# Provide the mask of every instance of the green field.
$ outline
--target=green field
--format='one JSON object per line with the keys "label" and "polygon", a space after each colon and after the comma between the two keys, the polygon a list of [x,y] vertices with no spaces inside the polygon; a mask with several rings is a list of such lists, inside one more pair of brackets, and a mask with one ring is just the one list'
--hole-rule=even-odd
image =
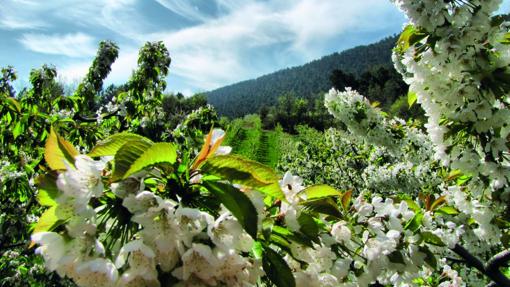
{"label": "green field", "polygon": [[224,144],[232,147],[232,153],[244,156],[250,159],[258,161],[272,167],[276,166],[281,155],[293,141],[292,136],[286,133],[279,127],[272,130],[266,130],[262,129],[261,121],[258,115],[248,115],[241,119],[236,119],[231,122],[227,130],[226,138]]}

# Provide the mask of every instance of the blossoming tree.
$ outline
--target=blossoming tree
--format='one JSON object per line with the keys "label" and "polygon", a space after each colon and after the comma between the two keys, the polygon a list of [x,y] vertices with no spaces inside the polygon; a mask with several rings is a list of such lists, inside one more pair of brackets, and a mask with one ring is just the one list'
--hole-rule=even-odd
{"label": "blossoming tree", "polygon": [[[273,284],[277,286],[369,286],[373,284],[393,286],[508,286],[509,232],[510,223],[507,219],[509,190],[508,179],[509,92],[510,58],[508,25],[501,17],[493,15],[501,1],[491,0],[394,0],[395,4],[405,12],[410,22],[399,39],[394,55],[395,64],[410,86],[409,101],[421,104],[427,115],[426,133],[410,124],[397,119],[389,119],[354,90],[329,91],[325,103],[330,112],[346,125],[351,141],[366,148],[368,158],[386,158],[375,164],[367,161],[361,181],[353,181],[357,189],[340,191],[327,185],[303,185],[302,179],[287,172],[281,178],[262,164],[229,154],[229,148],[220,146],[225,133],[212,128],[199,149],[178,142],[160,142],[129,132],[110,135],[85,152],[80,152],[54,128],[50,130],[43,154],[47,168],[39,178],[38,201],[47,208],[36,224],[32,238],[48,269],[70,278],[80,286],[247,286]],[[152,101],[163,83],[156,76],[149,83],[138,81],[135,73],[133,91],[120,97],[136,104],[130,110],[135,120],[148,113],[140,104],[145,100]],[[147,59],[159,69],[170,63],[151,60],[151,55],[161,55],[165,50],[159,46],[151,46]],[[404,173],[406,180],[389,183]],[[386,172],[380,181],[370,178]]]}

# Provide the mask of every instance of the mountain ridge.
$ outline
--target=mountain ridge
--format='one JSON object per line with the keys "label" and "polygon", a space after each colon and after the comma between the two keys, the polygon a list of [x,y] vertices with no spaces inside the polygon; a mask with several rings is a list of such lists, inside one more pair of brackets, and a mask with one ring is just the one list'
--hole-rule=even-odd
{"label": "mountain ridge", "polygon": [[257,112],[263,105],[270,106],[275,105],[279,96],[286,93],[294,93],[296,97],[311,99],[318,93],[325,92],[332,86],[329,78],[332,72],[337,69],[359,76],[363,73],[375,67],[392,67],[391,53],[397,39],[395,35],[370,44],[358,46],[321,57],[299,66],[289,67],[252,79],[246,80],[225,86],[205,93],[209,103],[215,107],[220,115],[232,117],[238,117]]}

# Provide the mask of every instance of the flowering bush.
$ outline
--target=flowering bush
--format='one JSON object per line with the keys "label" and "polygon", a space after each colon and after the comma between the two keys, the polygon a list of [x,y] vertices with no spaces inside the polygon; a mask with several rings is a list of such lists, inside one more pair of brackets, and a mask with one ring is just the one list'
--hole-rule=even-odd
{"label": "flowering bush", "polygon": [[[309,169],[341,173],[337,176],[321,178],[338,188],[322,184],[305,184],[302,178],[287,172],[281,177],[262,164],[229,154],[229,147],[220,147],[224,134],[221,130],[211,130],[200,149],[196,148],[198,134],[188,133],[188,129],[200,115],[209,115],[208,107],[197,111],[175,130],[151,139],[133,133],[158,124],[158,116],[149,112],[159,102],[169,61],[165,48],[157,44],[145,46],[140,60],[152,63],[152,68],[142,65],[131,81],[129,91],[118,96],[124,107],[108,108],[124,115],[110,122],[99,112],[100,123],[112,127],[90,135],[77,136],[87,129],[70,129],[64,124],[50,128],[45,124],[31,126],[32,130],[44,134],[45,148],[29,156],[36,162],[32,169],[44,159],[46,166],[37,178],[38,202],[47,208],[38,220],[31,238],[38,254],[44,257],[46,268],[83,286],[248,286],[273,284],[277,286],[368,286],[372,284],[403,286],[508,286],[509,237],[508,204],[508,73],[508,26],[501,17],[491,17],[501,1],[466,1],[394,0],[408,16],[410,23],[401,35],[394,54],[395,64],[411,87],[409,102],[417,101],[427,113],[426,133],[411,123],[389,118],[354,90],[329,91],[325,102],[329,112],[345,125],[346,131],[329,131],[324,145],[306,147],[294,167],[310,181],[314,174]],[[3,131],[7,140],[21,136],[16,119],[24,105],[5,95],[1,108],[9,112],[1,118],[11,128]],[[46,68],[34,74],[33,79],[43,84],[34,86],[33,92],[51,97],[53,70]],[[26,177],[8,162],[0,170],[11,181]],[[14,146],[3,157],[24,155]],[[314,165],[315,154],[322,156],[323,165]],[[76,111],[90,111],[70,101]],[[322,153],[330,147],[334,150],[329,157]],[[65,122],[65,112],[54,115]],[[108,44],[106,56],[115,56]],[[108,136],[93,147],[94,140]],[[351,173],[359,173],[354,180],[349,180]],[[64,138],[55,131],[68,132]],[[86,92],[96,85],[83,86]],[[117,128],[130,131],[117,134]],[[71,143],[80,144],[80,152]],[[159,142],[163,137],[173,142]],[[69,104],[66,98],[58,103]]]}

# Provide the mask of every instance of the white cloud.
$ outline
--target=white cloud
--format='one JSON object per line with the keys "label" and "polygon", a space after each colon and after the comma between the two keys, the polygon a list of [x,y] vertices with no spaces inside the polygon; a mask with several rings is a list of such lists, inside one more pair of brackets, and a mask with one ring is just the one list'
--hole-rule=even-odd
{"label": "white cloud", "polygon": [[[144,0],[53,0],[49,1],[31,0],[2,0],[0,11],[0,28],[21,29],[45,29],[41,31],[25,31],[19,41],[27,49],[40,53],[82,58],[73,60],[66,58],[61,61],[65,64],[60,72],[70,78],[83,77],[96,51],[95,40],[111,34],[111,39],[121,40],[120,54],[107,81],[122,83],[127,81],[136,65],[138,50],[146,40],[163,40],[170,51],[172,58],[170,76],[177,75],[183,86],[201,90],[209,90],[227,84],[257,76],[284,67],[303,63],[335,50],[331,47],[346,47],[344,43],[335,44],[344,34],[354,31],[365,32],[382,31],[393,25],[400,28],[401,24],[387,19],[399,14],[390,1],[374,0],[357,1],[339,0],[207,0],[154,0],[168,10],[169,17],[181,16],[197,24],[181,29],[165,25],[158,19],[150,19],[140,7],[149,3]],[[70,23],[84,32],[63,35],[59,28]]]}
{"label": "white cloud", "polygon": [[[388,27],[386,16],[390,13],[395,14],[396,8],[388,2],[379,0],[354,1],[340,0],[303,0],[295,1],[288,0],[284,1],[271,1],[259,2],[245,1],[243,6],[232,10],[230,14],[175,32],[163,32],[147,36],[152,39],[163,39],[170,51],[173,58],[171,71],[190,82],[193,86],[207,90],[262,74],[261,73],[277,69],[276,64],[263,59],[258,61],[251,58],[258,50],[279,45],[287,46],[279,54],[284,65],[289,64],[285,58],[291,55],[297,55],[305,62],[323,55],[325,47],[336,37],[351,30],[365,31],[372,29],[382,29]],[[227,1],[220,1],[225,5],[233,5]]]}
{"label": "white cloud", "polygon": [[43,34],[28,33],[23,35],[19,40],[23,45],[27,49],[40,53],[57,55],[61,55],[69,57],[87,57],[95,54],[96,50],[95,42],[93,37],[82,33],[66,34],[62,35],[56,34],[49,35]]}
{"label": "white cloud", "polygon": [[207,14],[199,10],[198,6],[193,4],[194,1],[184,0],[154,0],[164,7],[168,9],[174,13],[179,15],[190,20],[201,21],[205,21],[211,18]]}

